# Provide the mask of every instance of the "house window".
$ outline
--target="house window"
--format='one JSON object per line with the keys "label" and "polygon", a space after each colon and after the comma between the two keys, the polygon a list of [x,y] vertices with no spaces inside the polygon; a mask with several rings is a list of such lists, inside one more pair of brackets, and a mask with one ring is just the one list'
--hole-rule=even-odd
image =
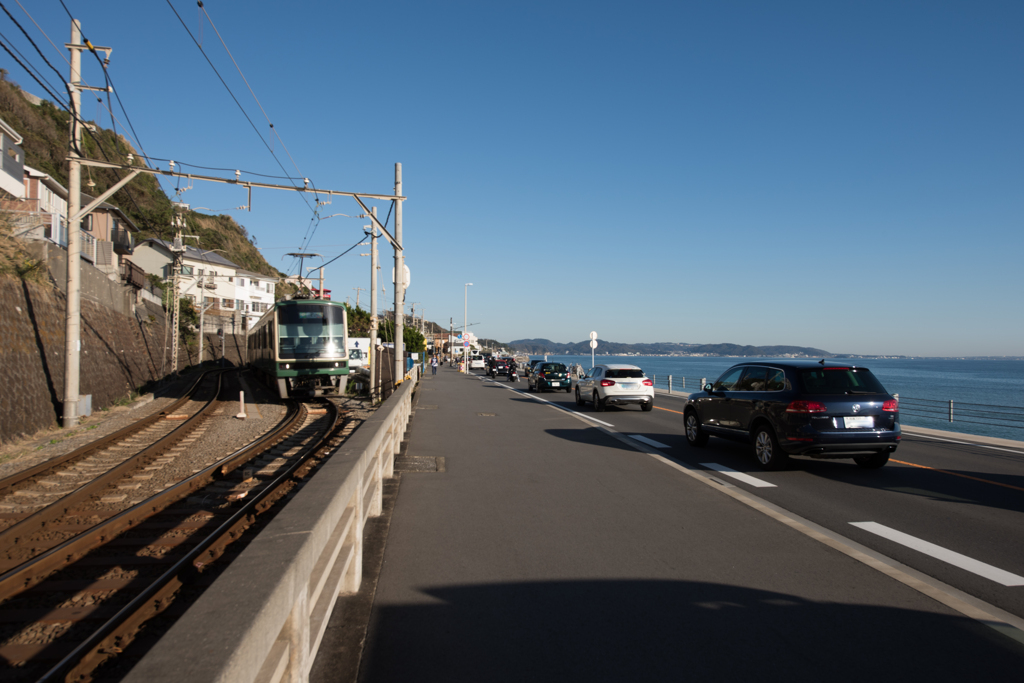
{"label": "house window", "polygon": [[243,287],[245,286],[245,281],[243,278],[239,278],[238,285],[238,286]]}
{"label": "house window", "polygon": [[244,311],[244,304],[243,300],[237,300],[236,298],[235,302],[236,304],[236,308],[241,311]]}
{"label": "house window", "polygon": [[234,279],[232,276],[229,276],[228,278],[228,282],[231,283],[233,283]]}
{"label": "house window", "polygon": [[193,268],[194,267],[190,266],[183,265],[181,270],[181,274],[184,275],[193,275]]}
{"label": "house window", "polygon": [[204,273],[204,269],[198,269],[197,268],[196,273],[198,276],[202,276]]}
{"label": "house window", "polygon": [[93,215],[90,213],[83,217],[81,220],[80,226],[81,230],[88,232],[93,232]]}
{"label": "house window", "polygon": [[234,307],[234,300],[223,298],[221,301],[221,307],[226,309],[230,309]]}

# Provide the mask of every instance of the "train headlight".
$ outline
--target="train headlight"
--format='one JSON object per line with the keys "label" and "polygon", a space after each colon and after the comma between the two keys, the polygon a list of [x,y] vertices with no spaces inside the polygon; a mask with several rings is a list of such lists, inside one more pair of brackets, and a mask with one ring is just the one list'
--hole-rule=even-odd
{"label": "train headlight", "polygon": [[334,365],[335,367],[339,367],[339,363],[337,362],[335,362]]}

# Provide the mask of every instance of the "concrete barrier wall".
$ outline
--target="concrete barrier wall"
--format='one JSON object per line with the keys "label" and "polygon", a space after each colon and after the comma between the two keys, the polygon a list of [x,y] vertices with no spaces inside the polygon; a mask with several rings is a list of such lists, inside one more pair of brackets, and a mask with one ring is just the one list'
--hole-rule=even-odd
{"label": "concrete barrier wall", "polygon": [[393,476],[394,461],[409,421],[416,374],[412,376],[340,447],[300,491],[128,675],[124,683],[198,683],[305,682],[338,596],[358,591],[361,581],[364,524],[369,517],[382,514],[382,479]]}

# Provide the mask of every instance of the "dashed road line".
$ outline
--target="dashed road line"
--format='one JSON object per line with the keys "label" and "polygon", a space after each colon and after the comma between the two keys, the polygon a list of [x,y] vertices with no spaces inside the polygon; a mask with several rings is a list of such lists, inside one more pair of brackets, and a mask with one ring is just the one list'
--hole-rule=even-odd
{"label": "dashed road line", "polygon": [[873,522],[850,522],[851,525],[887,539],[959,568],[1008,587],[1024,586],[1024,578],[948,549],[880,524]]}
{"label": "dashed road line", "polygon": [[664,449],[672,448],[671,446],[664,444],[644,436],[640,435],[632,434],[634,435],[627,435],[631,438],[642,442],[651,446],[655,448]]}
{"label": "dashed road line", "polygon": [[508,386],[492,380],[484,380],[493,382],[504,388],[536,401],[544,403],[556,409],[578,417],[587,420],[591,421],[604,426],[614,428],[614,425],[582,413],[563,407],[548,400],[516,388]]}
{"label": "dashed road line", "polygon": [[700,463],[702,466],[720,473],[724,475],[758,488],[772,487],[776,487],[776,485],[757,478],[752,476],[715,463]]}

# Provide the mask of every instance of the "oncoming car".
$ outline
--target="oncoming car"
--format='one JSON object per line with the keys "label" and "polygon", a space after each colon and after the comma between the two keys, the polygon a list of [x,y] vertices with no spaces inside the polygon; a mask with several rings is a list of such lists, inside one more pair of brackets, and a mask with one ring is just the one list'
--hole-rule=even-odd
{"label": "oncoming car", "polygon": [[901,439],[898,402],[867,368],[822,361],[772,361],[741,363],[730,368],[714,383],[706,384],[702,391],[691,394],[684,409],[684,424],[689,445],[703,447],[711,435],[752,443],[756,459],[764,469],[779,469],[785,465],[789,455],[804,455],[825,459],[852,458],[862,468],[878,468],[885,465]]}
{"label": "oncoming car", "polygon": [[597,365],[589,371],[586,376],[577,382],[575,396],[577,407],[592,401],[595,410],[602,411],[609,405],[639,404],[644,411],[652,410],[654,402],[654,392],[653,381],[645,376],[641,368],[631,365],[621,364]]}

